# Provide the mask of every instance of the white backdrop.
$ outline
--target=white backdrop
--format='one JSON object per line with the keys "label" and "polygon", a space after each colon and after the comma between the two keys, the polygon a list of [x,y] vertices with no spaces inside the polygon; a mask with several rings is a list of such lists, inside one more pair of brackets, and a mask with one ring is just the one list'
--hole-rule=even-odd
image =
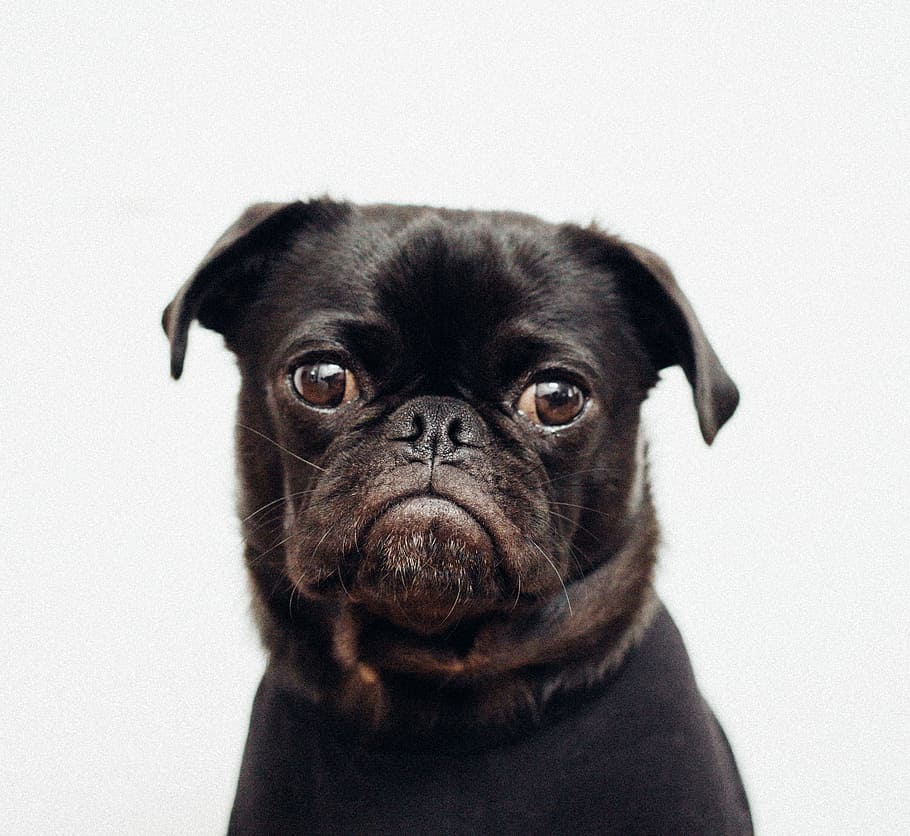
{"label": "white backdrop", "polygon": [[647,404],[656,494],[665,532],[658,586],[685,635],[699,679],[738,752],[760,834],[908,833],[907,472],[910,110],[910,19],[899,3],[730,4],[546,3],[385,3],[380,13],[363,4],[13,4],[0,27],[0,332],[3,392],[0,402],[0,617],[5,638],[0,671],[0,820],[9,833],[217,834],[226,827],[252,695],[264,663],[250,620],[233,504],[232,415],[238,376],[218,337],[194,328],[183,380],[170,382],[160,311],[218,234],[251,201],[328,194],[349,199],[524,210],[554,220],[599,221],[667,257],[744,396],[740,410],[709,451],[700,440],[685,378],[671,370]]}

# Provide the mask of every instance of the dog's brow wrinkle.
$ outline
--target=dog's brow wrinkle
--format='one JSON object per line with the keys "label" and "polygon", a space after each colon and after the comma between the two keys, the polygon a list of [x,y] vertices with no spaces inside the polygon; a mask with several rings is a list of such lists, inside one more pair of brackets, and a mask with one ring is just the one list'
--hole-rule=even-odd
{"label": "dog's brow wrinkle", "polygon": [[236,426],[254,433],[294,458],[312,467],[321,472],[325,472],[325,469],[316,464],[305,459],[288,449],[258,430],[244,424],[238,422]]}

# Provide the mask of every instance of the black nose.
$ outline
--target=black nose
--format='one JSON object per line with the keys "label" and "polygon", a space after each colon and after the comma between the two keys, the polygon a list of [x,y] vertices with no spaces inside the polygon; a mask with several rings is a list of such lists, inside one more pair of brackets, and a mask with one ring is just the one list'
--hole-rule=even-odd
{"label": "black nose", "polygon": [[402,406],[391,416],[388,436],[390,440],[399,441],[405,445],[406,456],[412,461],[456,463],[461,460],[467,448],[475,448],[481,445],[484,434],[482,419],[467,403],[456,398],[429,396],[413,399]]}

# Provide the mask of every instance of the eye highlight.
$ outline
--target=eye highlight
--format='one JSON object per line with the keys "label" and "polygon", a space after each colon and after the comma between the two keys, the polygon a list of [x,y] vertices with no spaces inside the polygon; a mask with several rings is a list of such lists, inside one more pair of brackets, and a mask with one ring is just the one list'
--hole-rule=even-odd
{"label": "eye highlight", "polygon": [[532,383],[520,396],[516,404],[517,410],[534,423],[545,426],[559,426],[569,424],[579,416],[585,406],[586,398],[582,390],[574,384],[563,380],[555,380]]}
{"label": "eye highlight", "polygon": [[358,397],[359,389],[355,378],[351,371],[336,363],[323,361],[314,363],[304,363],[293,369],[289,376],[290,385],[295,394],[307,405],[321,409],[333,409]]}

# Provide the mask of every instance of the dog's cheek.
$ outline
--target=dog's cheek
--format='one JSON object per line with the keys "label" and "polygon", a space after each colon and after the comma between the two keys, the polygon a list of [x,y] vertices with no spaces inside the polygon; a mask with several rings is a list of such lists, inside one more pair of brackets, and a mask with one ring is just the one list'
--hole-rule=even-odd
{"label": "dog's cheek", "polygon": [[321,472],[321,459],[330,453],[330,448],[344,436],[347,415],[339,416],[330,412],[318,412],[292,400],[291,396],[282,393],[281,397],[274,398],[275,405],[272,410],[275,414],[278,440],[290,455],[288,462],[289,469],[298,470],[297,464],[303,465],[302,478],[307,478],[315,473]]}
{"label": "dog's cheek", "polygon": [[[607,557],[620,549],[636,524],[639,502],[647,496],[647,477],[644,456],[644,437],[639,425],[637,405],[613,415],[609,432],[591,438],[594,449],[589,453],[590,471],[583,480],[568,479],[559,484],[562,494],[557,501],[577,506],[577,552],[586,569],[596,561],[588,562],[585,556],[596,553]],[[634,497],[635,492],[640,496],[637,502]]]}
{"label": "dog's cheek", "polygon": [[313,477],[295,499],[288,552],[288,572],[315,584],[346,568],[340,563],[355,550],[358,536],[368,521],[365,511],[370,490],[393,465],[388,456],[377,455],[376,446],[370,438],[354,438],[346,433],[333,440],[320,460],[322,470]]}
{"label": "dog's cheek", "polygon": [[635,455],[640,397],[613,389],[612,396],[602,394],[588,405],[582,418],[577,424],[561,429],[539,433],[536,440],[538,453],[546,473],[544,484],[550,516],[550,529],[556,533],[556,547],[568,561],[572,573],[584,572],[597,561],[596,555],[613,552],[621,544],[626,526],[626,501],[635,472]]}

